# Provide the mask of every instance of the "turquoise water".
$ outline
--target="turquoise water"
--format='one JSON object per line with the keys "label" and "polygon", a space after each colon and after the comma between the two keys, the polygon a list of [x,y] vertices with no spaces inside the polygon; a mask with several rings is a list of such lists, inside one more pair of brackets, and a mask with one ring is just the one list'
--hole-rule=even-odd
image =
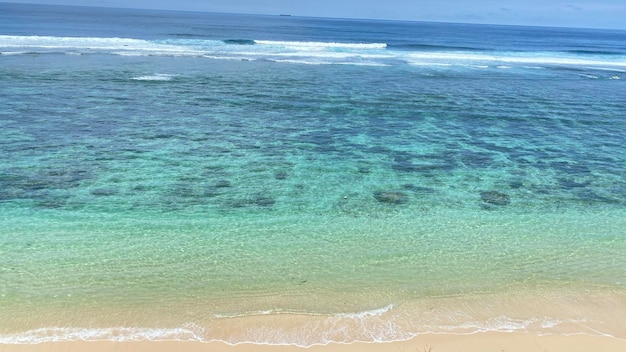
{"label": "turquoise water", "polygon": [[[625,32],[361,21],[4,5],[8,17],[0,27],[0,309],[5,313],[0,326],[0,342],[37,342],[58,339],[172,339],[243,341],[308,345],[333,341],[389,341],[427,332],[521,331],[620,334],[605,312],[625,313],[626,181],[624,77],[626,54],[621,46]],[[85,21],[90,15],[105,18],[105,23]]]}

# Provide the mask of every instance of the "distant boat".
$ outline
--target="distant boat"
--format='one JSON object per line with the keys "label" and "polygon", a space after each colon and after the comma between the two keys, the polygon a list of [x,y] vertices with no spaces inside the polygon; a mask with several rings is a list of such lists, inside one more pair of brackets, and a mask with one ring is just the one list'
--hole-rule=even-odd
{"label": "distant boat", "polygon": [[285,17],[289,17],[292,15],[288,14],[279,14],[279,16]]}

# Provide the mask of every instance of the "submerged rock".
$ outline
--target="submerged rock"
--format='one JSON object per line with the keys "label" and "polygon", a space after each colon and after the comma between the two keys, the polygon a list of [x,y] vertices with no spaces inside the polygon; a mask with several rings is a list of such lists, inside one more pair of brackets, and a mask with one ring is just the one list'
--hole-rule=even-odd
{"label": "submerged rock", "polygon": [[279,171],[274,174],[274,178],[278,180],[284,180],[288,178],[288,173],[285,171]]}
{"label": "submerged rock", "polygon": [[405,190],[413,192],[417,194],[432,193],[435,191],[433,188],[427,187],[418,186],[413,184],[405,184],[401,187]]}
{"label": "submerged rock", "polygon": [[260,207],[269,207],[273,206],[276,202],[275,198],[268,196],[263,195],[259,195],[254,197],[248,198],[242,198],[228,199],[224,201],[223,205],[229,208],[237,208]]}
{"label": "submerged rock", "polygon": [[616,199],[612,198],[601,195],[591,190],[583,190],[583,191],[575,193],[581,202],[592,204],[590,203],[598,203],[617,204],[620,202]]}
{"label": "submerged rock", "polygon": [[229,199],[224,202],[224,206],[228,207],[229,208],[243,208],[249,205],[247,201],[244,199]]}
{"label": "submerged rock", "polygon": [[510,196],[504,193],[496,191],[484,191],[480,193],[481,199],[484,202],[490,204],[502,206],[509,205],[510,203]]}
{"label": "submerged rock", "polygon": [[57,198],[50,197],[52,198],[48,198],[40,200],[34,203],[37,208],[50,209],[56,209],[64,207],[66,203],[65,199],[60,198],[56,197]]}
{"label": "submerged rock", "polygon": [[409,198],[407,194],[403,192],[397,191],[376,191],[373,195],[376,200],[382,203],[393,204],[404,204],[408,202]]}
{"label": "submerged rock", "polygon": [[203,197],[214,198],[212,197],[217,197],[225,193],[224,192],[222,189],[222,188],[215,186],[211,186],[206,188],[205,188],[202,194]]}
{"label": "submerged rock", "polygon": [[131,189],[134,191],[143,192],[148,191],[153,187],[151,187],[148,185],[143,184],[139,184],[135,186]]}
{"label": "submerged rock", "polygon": [[110,196],[118,194],[119,192],[118,190],[111,188],[96,188],[91,191],[91,194],[95,196]]}
{"label": "submerged rock", "polygon": [[270,197],[264,196],[260,196],[254,199],[253,198],[253,203],[258,206],[266,207],[271,206],[275,204],[275,199]]}
{"label": "submerged rock", "polygon": [[408,161],[399,161],[401,162],[396,162],[392,165],[392,169],[397,172],[416,173],[420,173],[424,175],[432,175],[441,172],[451,171],[455,168],[454,164],[450,163],[415,163]]}
{"label": "submerged rock", "polygon": [[577,182],[576,180],[567,178],[560,178],[559,180],[558,178],[558,183],[564,188],[568,189],[575,188],[583,188],[588,186],[591,185],[591,181],[585,180],[587,181],[581,182]]}
{"label": "submerged rock", "polygon": [[358,166],[357,171],[360,173],[365,174],[369,174],[371,171],[369,167],[365,166]]}
{"label": "submerged rock", "polygon": [[221,179],[216,182],[214,187],[219,188],[224,188],[231,187],[231,182],[227,180],[223,179]]}

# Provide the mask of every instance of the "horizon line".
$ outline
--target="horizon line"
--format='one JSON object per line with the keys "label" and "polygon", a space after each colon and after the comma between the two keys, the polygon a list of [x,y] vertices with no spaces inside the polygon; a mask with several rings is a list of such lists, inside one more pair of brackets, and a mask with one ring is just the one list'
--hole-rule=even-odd
{"label": "horizon line", "polygon": [[4,4],[40,6],[61,7],[93,8],[102,9],[136,10],[169,12],[200,13],[215,14],[254,16],[261,16],[291,18],[303,18],[318,19],[341,20],[370,21],[393,22],[428,23],[437,24],[470,25],[500,26],[540,28],[555,28],[572,29],[595,30],[626,31],[626,27],[622,28],[604,27],[580,27],[560,25],[549,25],[514,23],[483,22],[446,21],[412,19],[386,18],[350,17],[319,16],[295,14],[289,13],[259,13],[237,12],[181,9],[143,7],[119,6],[78,5],[64,4],[49,4],[30,2],[22,2],[0,1],[0,4]]}

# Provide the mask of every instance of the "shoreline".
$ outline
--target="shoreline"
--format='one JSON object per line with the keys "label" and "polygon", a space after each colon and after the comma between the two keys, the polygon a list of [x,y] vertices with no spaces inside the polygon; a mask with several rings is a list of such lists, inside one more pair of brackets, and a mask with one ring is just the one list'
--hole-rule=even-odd
{"label": "shoreline", "polygon": [[124,352],[195,351],[259,352],[271,351],[280,352],[325,352],[329,351],[350,352],[404,351],[427,352],[449,352],[458,351],[473,352],[496,351],[519,352],[552,352],[565,351],[569,352],[584,351],[620,352],[626,350],[626,339],[609,336],[596,336],[583,334],[571,335],[544,335],[532,333],[508,332],[480,332],[471,334],[424,334],[405,341],[371,343],[361,342],[346,344],[334,343],[304,347],[292,345],[275,345],[243,343],[233,345],[218,341],[205,342],[183,341],[100,341],[47,342],[38,344],[0,344],[0,352],[80,352],[84,351],[99,352],[111,351]]}
{"label": "shoreline", "polygon": [[167,311],[137,309],[124,311],[77,309],[73,312],[57,310],[30,312],[30,318],[18,312],[7,311],[9,319],[0,323],[0,346],[19,346],[33,350],[34,346],[83,343],[105,344],[111,342],[123,344],[175,342],[184,345],[197,343],[201,346],[219,343],[238,348],[245,345],[314,349],[332,345],[339,346],[358,344],[395,344],[425,337],[446,336],[456,339],[460,336],[489,335],[578,336],[609,337],[626,342],[626,322],[623,318],[626,313],[626,292],[610,290],[574,290],[548,292],[493,294],[425,299],[390,305],[376,309],[352,313],[316,314],[268,311],[249,314],[217,317],[210,309],[200,310],[199,305],[179,305],[176,310],[195,314],[183,322],[183,315]]}

